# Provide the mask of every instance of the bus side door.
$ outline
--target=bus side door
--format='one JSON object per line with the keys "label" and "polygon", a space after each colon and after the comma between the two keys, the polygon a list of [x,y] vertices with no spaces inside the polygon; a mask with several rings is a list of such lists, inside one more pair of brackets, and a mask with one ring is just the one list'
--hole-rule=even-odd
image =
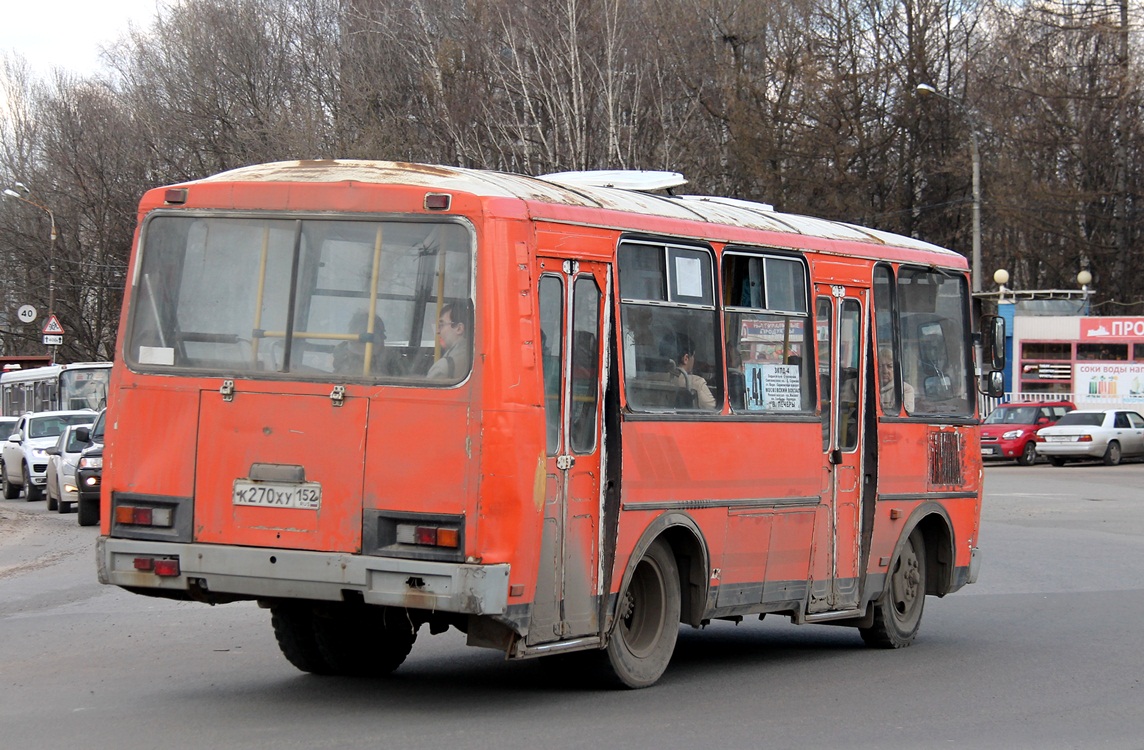
{"label": "bus side door", "polygon": [[602,466],[601,409],[604,380],[601,374],[609,309],[603,303],[609,280],[608,265],[564,258],[539,257],[539,293],[546,408],[546,481],[542,543],[536,593],[527,643],[534,644],[598,632],[599,546]]}
{"label": "bus side door", "polygon": [[827,507],[826,524],[817,524],[809,612],[839,611],[857,606],[860,589],[860,552],[862,463],[866,401],[865,351],[867,292],[863,289],[839,285],[818,285],[816,307],[818,334],[818,359],[822,398],[824,473],[823,501]]}

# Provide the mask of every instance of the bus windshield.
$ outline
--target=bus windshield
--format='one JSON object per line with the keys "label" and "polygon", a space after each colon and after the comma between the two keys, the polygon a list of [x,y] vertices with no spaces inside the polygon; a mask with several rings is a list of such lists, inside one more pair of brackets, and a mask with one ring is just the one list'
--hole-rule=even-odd
{"label": "bus windshield", "polygon": [[195,369],[247,376],[287,374],[298,379],[416,380],[431,384],[450,384],[462,381],[470,370],[472,339],[472,232],[463,223],[435,221],[375,221],[159,214],[145,224],[140,270],[134,295],[126,351],[129,363],[141,370]]}
{"label": "bus windshield", "polygon": [[947,275],[934,270],[903,267],[898,277],[898,293],[901,315],[901,328],[903,381],[917,393],[914,414],[969,417],[974,413],[973,385],[971,381],[972,367],[965,342],[968,338],[969,292],[964,277]]}
{"label": "bus windshield", "polygon": [[110,368],[100,368],[96,369],[74,369],[64,370],[60,376],[60,385],[61,395],[59,408],[65,410],[77,410],[84,409],[99,410],[106,405],[110,373]]}

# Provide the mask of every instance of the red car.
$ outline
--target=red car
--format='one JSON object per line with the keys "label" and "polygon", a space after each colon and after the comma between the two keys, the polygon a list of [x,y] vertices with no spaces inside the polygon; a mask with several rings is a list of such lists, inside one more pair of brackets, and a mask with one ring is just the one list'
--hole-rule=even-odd
{"label": "red car", "polygon": [[983,422],[981,433],[981,447],[983,459],[1015,460],[1019,465],[1031,466],[1036,460],[1035,436],[1041,428],[1053,424],[1066,413],[1075,410],[1075,405],[1068,401],[1046,401],[1009,403],[998,405]]}

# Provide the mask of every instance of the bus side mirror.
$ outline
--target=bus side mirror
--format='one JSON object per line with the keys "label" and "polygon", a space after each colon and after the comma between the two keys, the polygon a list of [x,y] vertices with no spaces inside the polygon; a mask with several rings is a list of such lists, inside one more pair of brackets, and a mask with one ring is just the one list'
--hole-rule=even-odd
{"label": "bus side mirror", "polygon": [[982,317],[980,326],[982,350],[982,361],[983,369],[992,370],[1004,370],[1006,361],[1005,352],[1006,329],[1004,317],[990,315]]}
{"label": "bus side mirror", "polygon": [[1000,398],[1004,396],[1004,380],[1003,373],[999,370],[993,370],[988,373],[984,379],[984,384],[983,393],[987,396],[994,398]]}

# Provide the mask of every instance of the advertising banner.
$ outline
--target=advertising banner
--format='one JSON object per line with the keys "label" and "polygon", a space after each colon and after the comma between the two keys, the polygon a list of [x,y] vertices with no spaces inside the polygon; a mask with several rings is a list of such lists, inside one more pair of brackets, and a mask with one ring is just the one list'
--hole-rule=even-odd
{"label": "advertising banner", "polygon": [[1077,362],[1075,366],[1074,389],[1078,408],[1105,408],[1123,404],[1138,410],[1144,403],[1144,363],[1118,362]]}

